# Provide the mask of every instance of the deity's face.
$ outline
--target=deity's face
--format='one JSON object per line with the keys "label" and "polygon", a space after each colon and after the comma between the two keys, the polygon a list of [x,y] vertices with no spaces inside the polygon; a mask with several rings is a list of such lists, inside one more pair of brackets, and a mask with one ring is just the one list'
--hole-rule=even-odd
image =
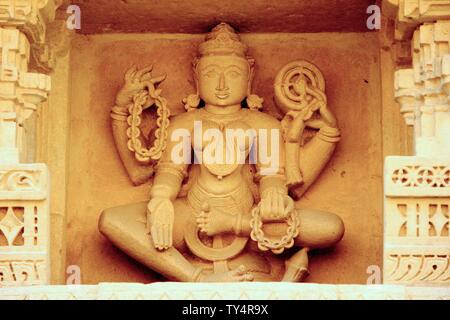
{"label": "deity's face", "polygon": [[215,56],[205,56],[200,59],[197,66],[197,73],[199,94],[201,99],[207,104],[218,106],[226,106],[240,104],[246,97],[248,92],[249,78],[249,62],[244,58],[236,56],[224,55],[217,55]]}

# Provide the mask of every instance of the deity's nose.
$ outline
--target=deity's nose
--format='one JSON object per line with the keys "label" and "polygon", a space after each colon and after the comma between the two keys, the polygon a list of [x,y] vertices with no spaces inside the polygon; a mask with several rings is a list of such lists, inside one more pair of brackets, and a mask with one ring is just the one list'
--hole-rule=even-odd
{"label": "deity's nose", "polygon": [[219,91],[223,91],[228,90],[228,88],[226,84],[224,73],[223,72],[220,74],[219,81],[217,89]]}

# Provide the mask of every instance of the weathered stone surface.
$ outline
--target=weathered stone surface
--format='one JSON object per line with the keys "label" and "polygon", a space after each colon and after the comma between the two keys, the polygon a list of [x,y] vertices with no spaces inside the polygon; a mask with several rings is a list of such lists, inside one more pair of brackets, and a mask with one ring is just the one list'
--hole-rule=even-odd
{"label": "weathered stone surface", "polygon": [[215,0],[211,1],[194,0],[188,1],[179,0],[171,1],[159,1],[131,0],[125,1],[115,0],[83,1],[77,0],[72,2],[80,6],[82,14],[82,27],[80,32],[85,34],[111,32],[142,32],[203,33],[208,32],[213,26],[222,21],[227,22],[238,28],[240,32],[320,32],[367,31],[366,23],[368,16],[366,12],[368,6],[376,2],[373,0],[338,0],[331,3],[327,0],[290,0],[273,1],[269,0],[257,1],[242,1],[238,0],[226,1]]}

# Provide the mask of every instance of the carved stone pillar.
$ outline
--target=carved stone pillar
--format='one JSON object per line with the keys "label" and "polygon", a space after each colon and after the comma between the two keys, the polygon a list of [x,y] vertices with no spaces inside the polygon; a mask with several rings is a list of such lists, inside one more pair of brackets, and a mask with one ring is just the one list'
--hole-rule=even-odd
{"label": "carved stone pillar", "polygon": [[30,0],[26,1],[0,0],[0,51],[1,55],[0,66],[0,285],[21,285],[46,284],[50,283],[49,242],[49,182],[47,165],[35,163],[26,163],[28,148],[25,135],[34,133],[26,132],[26,121],[47,97],[50,90],[50,75],[31,71],[48,71],[50,62],[49,47],[45,43],[47,23],[53,21],[57,0]]}
{"label": "carved stone pillar", "polygon": [[450,234],[449,230],[450,218],[450,89],[450,1],[418,0],[414,1],[398,0],[385,1],[385,8],[396,14],[396,38],[400,41],[411,38],[412,68],[397,70],[395,77],[395,96],[407,124],[414,128],[414,156],[401,156],[387,157],[385,163],[385,206],[384,283],[432,285],[450,285]]}

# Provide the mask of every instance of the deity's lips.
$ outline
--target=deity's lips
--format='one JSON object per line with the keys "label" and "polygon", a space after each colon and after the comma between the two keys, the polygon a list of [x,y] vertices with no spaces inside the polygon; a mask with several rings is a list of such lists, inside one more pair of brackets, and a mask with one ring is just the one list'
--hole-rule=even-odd
{"label": "deity's lips", "polygon": [[221,99],[225,99],[229,97],[231,95],[227,92],[223,93],[217,93],[215,94],[217,98]]}

